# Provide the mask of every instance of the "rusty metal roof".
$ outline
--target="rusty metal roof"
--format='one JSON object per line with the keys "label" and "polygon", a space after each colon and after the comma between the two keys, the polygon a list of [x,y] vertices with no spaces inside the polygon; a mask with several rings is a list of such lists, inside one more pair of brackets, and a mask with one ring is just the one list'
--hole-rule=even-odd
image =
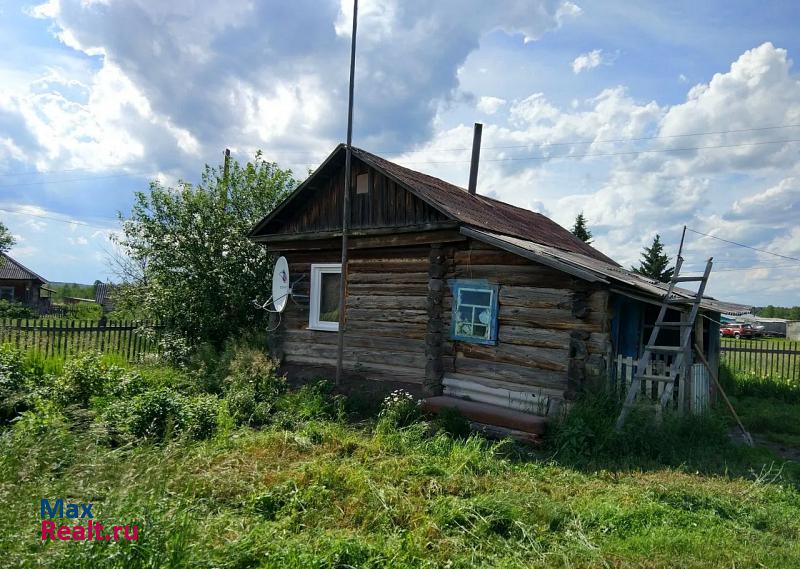
{"label": "rusty metal roof", "polygon": [[576,237],[569,231],[542,214],[478,194],[471,194],[465,189],[429,175],[406,168],[361,149],[353,148],[353,155],[377,169],[382,171],[413,191],[419,197],[452,218],[468,225],[498,233],[517,237],[554,247],[561,250],[578,253],[615,265],[616,262]]}
{"label": "rusty metal roof", "polygon": [[0,280],[38,280],[43,284],[48,282],[45,279],[4,253],[0,253]]}
{"label": "rusty metal roof", "polygon": [[[545,216],[541,214],[484,196],[471,194],[465,189],[440,179],[399,165],[361,149],[353,147],[353,156],[378,170],[451,219],[466,225],[541,243],[566,251],[580,253],[605,262],[616,265],[615,261],[576,237],[570,232]],[[269,223],[309,188],[315,176],[329,174],[343,165],[345,146],[340,143],[322,163],[319,168],[267,216],[253,227],[249,233],[250,237],[260,236]]]}
{"label": "rusty metal roof", "polygon": [[[462,233],[473,238],[504,249],[591,282],[602,282],[635,290],[653,298],[663,298],[668,289],[668,284],[638,274],[616,265],[578,253],[568,252],[535,242],[501,234],[462,227]],[[711,311],[732,314],[748,314],[754,307],[721,301],[705,295],[699,306]],[[673,290],[675,297],[689,300],[694,298],[696,292],[676,286]]]}

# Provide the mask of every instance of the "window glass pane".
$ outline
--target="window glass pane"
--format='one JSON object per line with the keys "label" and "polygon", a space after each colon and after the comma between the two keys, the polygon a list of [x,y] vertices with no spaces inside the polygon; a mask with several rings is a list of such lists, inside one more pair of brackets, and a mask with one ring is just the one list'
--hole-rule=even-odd
{"label": "window glass pane", "polygon": [[320,276],[320,309],[319,320],[329,322],[338,322],[339,318],[339,300],[341,275],[337,273],[322,273]]}
{"label": "window glass pane", "polygon": [[460,303],[484,306],[490,306],[491,302],[491,291],[481,291],[466,289],[462,289],[460,292]]}
{"label": "window glass pane", "polygon": [[0,299],[5,300],[13,301],[14,297],[14,289],[11,287],[2,287],[0,290]]}
{"label": "window glass pane", "polygon": [[454,291],[454,299],[452,331],[456,339],[469,341],[473,340],[480,343],[492,343],[495,339],[496,330],[497,306],[496,289],[490,285],[485,287],[479,284],[460,284],[456,283]]}

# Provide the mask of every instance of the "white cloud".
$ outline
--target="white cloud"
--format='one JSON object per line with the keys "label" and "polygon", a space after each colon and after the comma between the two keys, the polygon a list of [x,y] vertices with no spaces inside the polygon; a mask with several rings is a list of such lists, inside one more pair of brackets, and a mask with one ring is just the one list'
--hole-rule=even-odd
{"label": "white cloud", "polygon": [[481,96],[476,106],[478,110],[486,114],[490,115],[494,114],[508,102],[504,99],[491,96]]}
{"label": "white cloud", "polygon": [[602,49],[596,49],[589,52],[582,54],[575,58],[572,64],[572,69],[575,74],[581,73],[583,71],[595,68],[602,64],[604,61]]}
{"label": "white cloud", "polygon": [[[586,213],[598,247],[626,266],[637,262],[642,247],[659,232],[674,257],[682,225],[785,255],[799,246],[796,220],[800,218],[800,167],[796,159],[800,144],[734,146],[794,137],[778,129],[690,136],[686,135],[800,123],[800,84],[785,50],[766,44],[745,52],[725,71],[690,89],[684,101],[670,106],[634,99],[623,86],[605,90],[577,105],[557,105],[540,92],[509,103],[509,123],[484,128],[484,146],[504,149],[483,152],[478,191],[527,208],[548,210],[556,221],[568,227],[581,209]],[[776,263],[776,258],[692,234],[687,243],[687,257],[695,268],[713,254],[720,268],[767,267],[762,271],[722,273],[713,280],[712,294],[744,302],[761,302],[800,295],[800,279],[785,279],[786,269],[768,267]],[[465,125],[439,132],[428,148],[469,147],[470,129]],[[464,163],[420,167],[444,178],[464,184],[468,168]],[[764,274],[783,283],[778,288],[756,283]],[[723,149],[673,151],[684,147],[729,146]],[[420,154],[401,156],[413,167]],[[467,152],[460,159],[469,160]]]}
{"label": "white cloud", "polygon": [[[51,0],[30,10],[33,16],[52,21],[53,34],[79,54],[75,59],[95,58],[88,77],[68,83],[58,68],[12,93],[0,93],[0,148],[7,154],[41,168],[85,168],[95,170],[120,168],[181,175],[230,144],[246,155],[261,147],[273,158],[300,171],[321,159],[343,135],[347,88],[346,64],[349,48],[351,2],[327,3],[301,0],[279,19],[271,3],[231,0],[221,12],[216,5],[184,0],[162,3],[134,0],[127,2]],[[546,0],[521,0],[500,4],[451,0],[435,2],[389,0],[380,2],[365,0],[359,9],[359,55],[357,67],[359,117],[355,132],[363,146],[409,145],[428,138],[437,109],[451,100],[459,86],[458,70],[486,33],[499,30],[532,42],[582,12],[575,3]]]}

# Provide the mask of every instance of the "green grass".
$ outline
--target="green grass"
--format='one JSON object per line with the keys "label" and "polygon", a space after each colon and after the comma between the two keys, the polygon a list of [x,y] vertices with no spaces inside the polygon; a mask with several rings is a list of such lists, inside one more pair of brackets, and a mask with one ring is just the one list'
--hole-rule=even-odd
{"label": "green grass", "polygon": [[[0,502],[4,508],[0,531],[0,554],[7,567],[339,567],[505,567],[636,568],[800,567],[800,475],[796,463],[782,462],[768,450],[731,445],[722,416],[712,415],[684,420],[667,414],[658,426],[633,413],[626,433],[613,433],[616,402],[596,397],[581,401],[541,450],[464,435],[456,416],[444,421],[459,437],[436,434],[429,423],[416,423],[399,430],[384,420],[348,418],[346,412],[362,406],[335,400],[323,389],[311,388],[279,395],[271,421],[263,429],[235,428],[228,417],[211,440],[168,439],[162,442],[111,442],[99,416],[111,401],[96,397],[91,407],[79,410],[43,404],[0,431]],[[40,498],[93,502],[95,522],[139,526],[139,542],[42,543],[39,538]],[[744,417],[782,435],[792,434],[780,426],[799,412],[800,394],[787,387],[775,388],[768,398],[755,394],[753,385],[727,374],[726,384]],[[197,371],[140,367],[149,384],[189,392],[197,389]],[[61,373],[55,362],[28,355],[25,365],[29,373]],[[769,410],[777,402],[785,418]]]}
{"label": "green grass", "polygon": [[[6,506],[0,547],[6,566],[98,567],[593,567],[601,566],[626,567],[796,567],[800,562],[800,493],[773,480],[769,471],[754,479],[704,476],[682,469],[583,472],[552,462],[515,458],[510,449],[472,438],[457,443],[444,436],[424,438],[418,430],[377,437],[368,430],[331,422],[313,421],[296,430],[237,431],[204,443],[178,442],[112,450],[95,443],[90,435],[70,433],[58,424],[33,448],[3,436],[0,466],[0,500]],[[139,524],[141,541],[134,543],[41,543],[37,538],[39,498],[71,497],[94,502],[95,518],[104,523]]]}

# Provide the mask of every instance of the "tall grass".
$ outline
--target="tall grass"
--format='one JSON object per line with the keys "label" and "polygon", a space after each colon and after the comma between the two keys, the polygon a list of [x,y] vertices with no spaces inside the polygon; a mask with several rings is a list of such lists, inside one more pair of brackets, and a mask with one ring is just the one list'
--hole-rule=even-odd
{"label": "tall grass", "polygon": [[[667,416],[660,426],[636,414],[626,437],[613,433],[614,402],[598,398],[579,403],[552,436],[552,446],[536,453],[507,441],[490,442],[474,435],[455,438],[401,412],[383,412],[375,422],[348,423],[346,403],[319,384],[279,395],[272,401],[268,420],[258,429],[234,426],[230,414],[206,440],[194,440],[188,432],[109,445],[103,413],[115,403],[109,397],[95,398],[79,414],[44,397],[10,426],[0,429],[0,501],[4,506],[0,545],[4,567],[338,567],[449,567],[800,567],[800,494],[768,455],[736,455],[713,415],[682,424]],[[140,526],[138,542],[40,542],[38,500],[60,498],[92,502],[96,522]],[[194,376],[188,371],[136,369],[114,391],[120,400],[137,398],[139,392],[172,390],[188,400],[204,382],[188,383]],[[221,414],[236,380],[232,356],[227,375],[221,381]],[[37,369],[49,368],[44,359]]]}

